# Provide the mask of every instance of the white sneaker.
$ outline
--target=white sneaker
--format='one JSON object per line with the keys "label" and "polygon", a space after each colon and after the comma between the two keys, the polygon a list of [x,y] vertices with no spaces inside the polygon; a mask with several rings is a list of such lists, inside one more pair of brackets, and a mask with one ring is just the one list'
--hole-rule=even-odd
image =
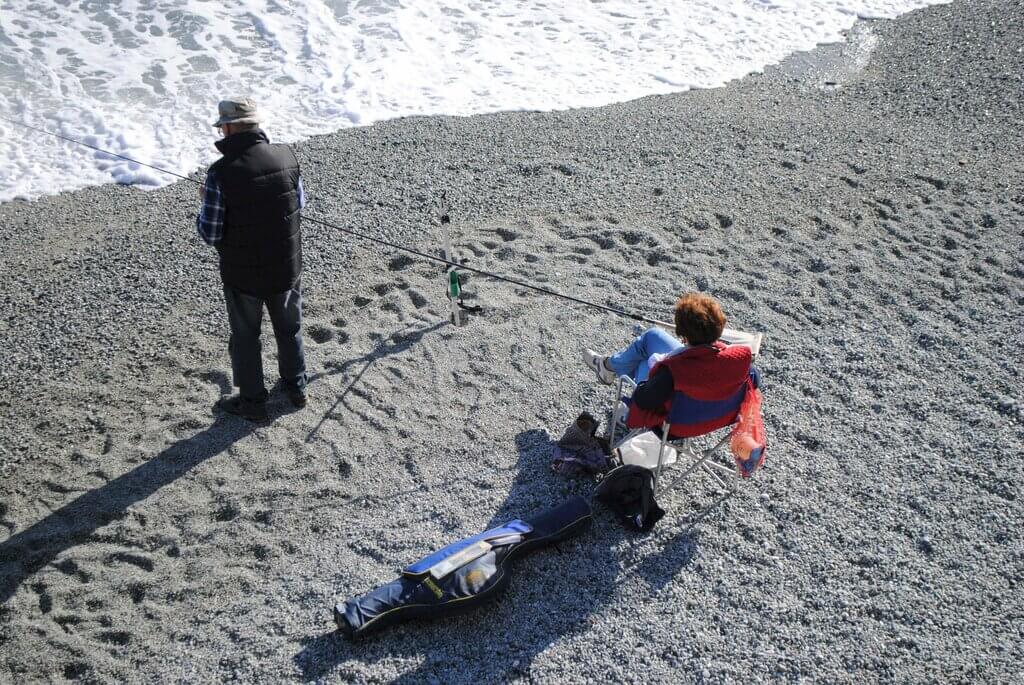
{"label": "white sneaker", "polygon": [[616,375],[614,371],[609,368],[607,364],[607,357],[599,354],[588,348],[583,351],[583,360],[586,365],[595,371],[598,379],[602,384],[610,385],[614,383],[616,379]]}

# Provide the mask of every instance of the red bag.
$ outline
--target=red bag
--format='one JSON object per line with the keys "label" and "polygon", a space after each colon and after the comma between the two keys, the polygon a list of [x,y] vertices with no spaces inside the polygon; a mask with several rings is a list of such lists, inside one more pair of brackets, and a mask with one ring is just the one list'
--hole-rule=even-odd
{"label": "red bag", "polygon": [[762,414],[762,397],[760,391],[754,386],[752,381],[748,378],[746,393],[739,409],[736,422],[730,436],[730,448],[742,478],[748,478],[764,464],[767,444]]}

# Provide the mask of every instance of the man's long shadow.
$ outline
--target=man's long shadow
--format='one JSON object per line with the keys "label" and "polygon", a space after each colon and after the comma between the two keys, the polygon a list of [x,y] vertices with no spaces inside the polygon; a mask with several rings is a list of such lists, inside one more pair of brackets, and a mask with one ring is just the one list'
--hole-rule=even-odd
{"label": "man's long shadow", "polygon": [[[393,626],[356,642],[347,642],[335,630],[306,640],[295,661],[307,680],[322,678],[341,662],[356,660],[370,664],[401,655],[426,657],[420,666],[396,679],[395,683],[450,682],[498,682],[527,672],[533,659],[561,638],[590,629],[592,614],[612,600],[624,569],[616,551],[625,538],[634,537],[606,515],[596,510],[594,526],[578,538],[535,552],[513,563],[512,581],[501,602],[509,602],[511,607],[480,606],[464,617],[452,617]],[[549,469],[553,442],[546,431],[533,429],[517,434],[518,472],[506,498],[486,527],[496,526],[515,518],[529,518],[575,495],[589,497],[593,485],[582,481],[563,481]],[[694,556],[689,536],[674,537],[685,545],[681,554],[673,554],[674,561],[640,559],[628,569],[640,574],[653,586],[663,585]],[[436,659],[432,654],[457,652],[466,658]]]}
{"label": "man's long shadow", "polygon": [[255,427],[242,419],[218,420],[197,434],[174,443],[149,460],[128,472],[74,499],[35,524],[14,534],[0,544],[0,564],[15,570],[5,570],[0,577],[0,604],[5,603],[26,580],[64,551],[87,541],[98,528],[124,516],[129,507],[184,475],[190,470],[224,451],[237,441],[252,433]]}

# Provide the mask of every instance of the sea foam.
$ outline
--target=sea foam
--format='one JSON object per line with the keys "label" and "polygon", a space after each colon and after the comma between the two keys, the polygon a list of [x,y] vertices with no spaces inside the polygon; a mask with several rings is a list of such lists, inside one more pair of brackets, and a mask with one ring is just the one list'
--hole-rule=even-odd
{"label": "sea foam", "polygon": [[[257,99],[273,138],[288,141],[395,117],[440,114],[464,115],[503,110],[548,110],[594,106],[650,95],[718,86],[821,43],[837,41],[858,17],[885,18],[936,2],[924,0],[523,0],[239,0],[227,3],[192,0],[5,0],[0,17],[0,114],[184,175],[215,158],[213,122],[217,101],[227,94],[245,94]],[[176,179],[150,169],[0,121],[0,200],[30,197],[109,182],[155,187]]]}

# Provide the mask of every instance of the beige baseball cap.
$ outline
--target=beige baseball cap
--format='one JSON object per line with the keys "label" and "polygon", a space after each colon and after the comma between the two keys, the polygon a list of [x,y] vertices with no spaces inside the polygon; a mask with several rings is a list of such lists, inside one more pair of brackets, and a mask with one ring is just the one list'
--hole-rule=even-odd
{"label": "beige baseball cap", "polygon": [[226,124],[252,124],[259,123],[261,118],[256,108],[255,101],[250,98],[229,98],[219,102],[218,107],[219,119],[213,123],[213,127],[220,127]]}

